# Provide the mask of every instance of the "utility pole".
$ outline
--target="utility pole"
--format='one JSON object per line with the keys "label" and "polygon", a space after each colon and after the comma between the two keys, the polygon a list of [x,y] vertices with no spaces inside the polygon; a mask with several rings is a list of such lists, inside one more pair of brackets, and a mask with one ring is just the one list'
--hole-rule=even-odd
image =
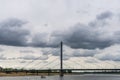
{"label": "utility pole", "polygon": [[60,77],[63,77],[64,76],[63,69],[63,42],[61,40],[60,47]]}

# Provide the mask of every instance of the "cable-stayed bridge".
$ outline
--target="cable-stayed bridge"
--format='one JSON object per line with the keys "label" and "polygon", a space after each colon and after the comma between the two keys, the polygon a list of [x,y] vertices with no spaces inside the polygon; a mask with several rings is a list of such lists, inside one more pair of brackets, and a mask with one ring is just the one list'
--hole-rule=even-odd
{"label": "cable-stayed bridge", "polygon": [[79,58],[73,59],[72,58],[68,60],[64,60],[63,57],[65,56],[63,56],[62,41],[61,44],[60,51],[59,54],[60,52],[60,57],[58,56],[55,57],[51,56],[51,59],[46,62],[42,61],[39,61],[39,59],[40,57],[37,58],[29,62],[25,65],[23,65],[23,68],[27,68],[29,66],[32,68],[30,69],[37,67],[38,67],[37,70],[41,70],[39,71],[43,72],[41,71],[45,72],[58,73],[60,72],[62,77],[63,73],[120,73],[120,67],[119,62],[117,63],[111,62],[113,61],[108,61],[93,63],[87,63],[81,62],[81,60]]}

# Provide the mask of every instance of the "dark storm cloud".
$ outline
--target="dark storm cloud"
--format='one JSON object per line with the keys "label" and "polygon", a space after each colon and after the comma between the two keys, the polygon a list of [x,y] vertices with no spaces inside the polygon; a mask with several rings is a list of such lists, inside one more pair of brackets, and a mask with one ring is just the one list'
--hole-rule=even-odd
{"label": "dark storm cloud", "polygon": [[[53,42],[52,43],[50,42],[49,41],[48,35],[50,34],[44,33],[40,33],[36,34],[32,37],[30,37],[30,33],[31,34],[29,30],[22,28],[25,27],[27,23],[25,21],[14,18],[11,19],[8,19],[2,22],[0,22],[0,44],[4,45],[17,46],[21,46],[26,47],[24,46],[39,47],[58,47],[58,44],[60,43],[56,44]],[[32,40],[31,42],[27,42],[29,41],[28,37]]]}
{"label": "dark storm cloud", "polygon": [[13,27],[22,27],[25,23],[26,25],[26,21],[22,21],[18,19],[14,18],[13,18],[6,20],[2,22],[0,22],[0,27],[10,28]]}
{"label": "dark storm cloud", "polygon": [[65,36],[63,36],[63,39],[64,43],[72,48],[81,48],[90,49],[99,48],[103,48],[107,47],[111,45],[111,40],[107,39],[106,40],[102,39],[99,39],[99,36],[102,35],[98,33],[100,32],[94,31],[96,32],[92,31],[91,30],[90,28],[85,26],[85,27],[80,25],[80,24],[77,25],[73,28],[75,29],[70,29],[73,31],[70,31],[71,33]]}
{"label": "dark storm cloud", "polygon": [[[28,43],[28,36],[30,36],[30,32],[28,30],[21,28],[27,23],[23,21],[18,19],[11,19],[4,21],[0,23],[0,44],[6,45],[17,46],[23,46],[40,47],[44,48],[46,47],[50,47],[55,48],[59,47],[59,44],[62,40],[64,43],[64,44],[72,48],[77,49],[77,48],[90,49],[100,48],[102,49],[110,46],[114,44],[115,43],[119,43],[119,38],[120,37],[115,35],[119,33],[119,31],[116,33],[111,37],[105,36],[107,32],[104,29],[104,27],[108,26],[109,22],[107,20],[113,17],[114,15],[113,16],[112,12],[105,12],[98,15],[97,15],[95,20],[90,22],[87,24],[81,24],[79,23],[71,27],[67,30],[63,31],[54,31],[54,32],[50,34],[46,33],[37,33],[32,37],[30,37],[31,42]],[[114,39],[112,38],[114,35]],[[56,53],[55,55],[57,55]]]}
{"label": "dark storm cloud", "polygon": [[105,11],[107,12],[104,12],[101,14],[97,16],[98,21],[99,20],[103,20],[109,18],[111,18],[113,14],[113,13],[109,11]]}
{"label": "dark storm cloud", "polygon": [[27,44],[27,36],[30,34],[28,30],[23,29],[22,26],[24,26],[26,23],[25,22],[18,19],[8,19],[8,20],[1,22],[0,23],[0,44],[14,46],[26,46]]}
{"label": "dark storm cloud", "polygon": [[115,15],[111,12],[107,11],[102,13],[98,15],[97,15],[95,20],[88,23],[88,26],[93,27],[104,27],[108,24],[110,23],[106,21],[111,19],[113,19],[111,18]]}
{"label": "dark storm cloud", "polygon": [[108,20],[106,19],[112,18],[113,15],[112,12],[105,12],[98,15],[97,14],[95,21],[92,21],[87,24],[81,24],[79,23],[75,25],[74,26],[69,28],[69,30],[63,31],[55,31],[51,34],[42,33],[38,34],[35,35],[32,39],[32,43],[29,45],[36,47],[52,47],[54,48],[59,47],[59,44],[62,40],[64,43],[64,44],[72,48],[77,49],[77,48],[90,49],[100,48],[102,49],[108,47],[113,44],[114,44],[114,39],[111,39],[111,37],[106,38],[100,37],[103,36],[106,34],[106,31],[104,31],[104,28],[102,32],[101,30],[98,28],[102,28],[106,26],[108,26],[106,25],[110,23],[106,21]]}
{"label": "dark storm cloud", "polygon": [[[32,39],[32,43],[30,43],[31,46],[38,47],[51,47],[55,48],[58,47],[59,42],[58,44],[57,42],[57,44],[50,41],[49,40],[49,34],[44,33],[40,33],[35,35],[34,36]],[[51,35],[50,37],[52,37]]]}
{"label": "dark storm cloud", "polygon": [[[57,38],[53,40],[58,42],[63,41],[65,45],[72,47],[70,48],[75,48],[75,49],[79,48],[88,49],[93,49],[98,48],[102,49],[110,46],[115,43],[116,43],[115,39],[114,39],[111,37],[105,36],[107,32],[105,31],[103,26],[107,26],[109,25],[106,25],[110,23],[106,21],[103,19],[108,19],[113,16],[111,12],[104,12],[106,13],[101,13],[101,14],[96,16],[96,20],[88,23],[88,25],[86,24],[81,24],[79,23],[70,28],[69,29],[69,30],[62,32],[57,32],[55,33],[54,31],[53,36]],[[114,37],[116,37],[115,35]]]}

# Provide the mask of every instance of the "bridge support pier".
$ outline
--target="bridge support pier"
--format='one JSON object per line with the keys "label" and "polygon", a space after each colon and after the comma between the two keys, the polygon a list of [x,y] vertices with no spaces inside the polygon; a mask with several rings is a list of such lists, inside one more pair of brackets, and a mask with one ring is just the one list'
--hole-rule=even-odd
{"label": "bridge support pier", "polygon": [[60,45],[60,53],[61,51],[60,56],[60,77],[63,77],[64,76],[63,69],[63,42],[61,42]]}

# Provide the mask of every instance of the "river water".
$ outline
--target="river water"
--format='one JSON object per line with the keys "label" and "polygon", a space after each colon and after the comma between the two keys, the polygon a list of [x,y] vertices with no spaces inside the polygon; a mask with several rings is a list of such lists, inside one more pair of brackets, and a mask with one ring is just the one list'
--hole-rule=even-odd
{"label": "river water", "polygon": [[58,76],[46,76],[46,78],[42,78],[39,76],[27,76],[21,77],[23,76],[19,77],[21,76],[17,77],[0,77],[0,80],[120,80],[120,75],[108,75],[104,74],[106,75],[102,74],[95,74],[97,75],[93,74],[95,75],[67,75],[62,78],[61,78]]}

